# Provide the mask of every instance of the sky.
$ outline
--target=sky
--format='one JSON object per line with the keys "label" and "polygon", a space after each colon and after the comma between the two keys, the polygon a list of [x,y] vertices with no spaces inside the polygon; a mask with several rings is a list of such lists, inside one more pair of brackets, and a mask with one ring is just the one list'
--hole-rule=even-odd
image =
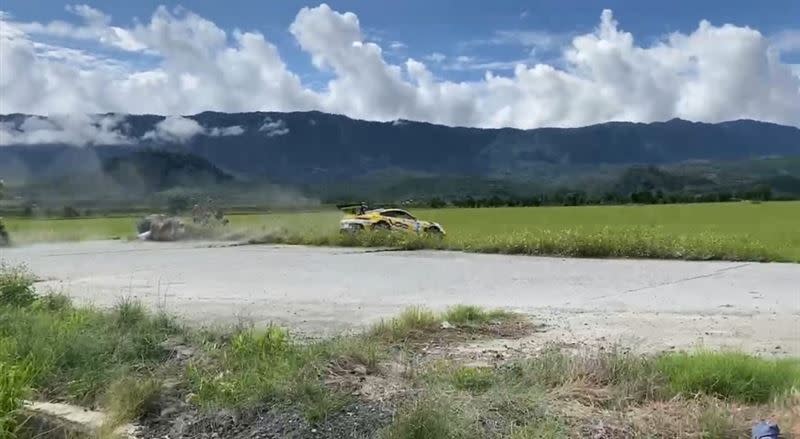
{"label": "sky", "polygon": [[[800,127],[800,0],[704,0],[657,2],[634,0],[520,0],[334,1],[330,2],[211,0],[177,2],[131,1],[93,1],[73,4],[42,0],[1,0],[0,9],[0,114],[19,113],[59,116],[74,130],[88,124],[113,136],[113,121],[105,128],[90,114],[109,113],[187,115],[205,111],[295,111],[318,110],[369,120],[418,120],[455,126],[535,128],[548,126],[569,127],[612,121],[652,122],[675,118],[711,122],[748,118]],[[0,127],[0,144],[8,144],[10,137],[43,129],[40,123],[24,127]]]}

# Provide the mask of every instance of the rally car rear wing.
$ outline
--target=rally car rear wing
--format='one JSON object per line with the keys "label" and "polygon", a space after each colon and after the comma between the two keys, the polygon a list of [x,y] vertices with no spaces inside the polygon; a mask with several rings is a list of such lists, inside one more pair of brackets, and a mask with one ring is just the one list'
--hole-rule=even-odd
{"label": "rally car rear wing", "polygon": [[370,210],[366,203],[362,203],[340,204],[336,206],[338,209],[350,214],[356,215],[365,213],[366,211]]}

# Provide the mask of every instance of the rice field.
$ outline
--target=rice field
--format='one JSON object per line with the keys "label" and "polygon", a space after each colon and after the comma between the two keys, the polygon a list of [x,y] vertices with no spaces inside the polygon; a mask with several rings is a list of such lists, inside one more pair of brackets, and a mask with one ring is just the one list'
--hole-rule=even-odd
{"label": "rice field", "polygon": [[[442,223],[448,235],[442,242],[407,236],[381,236],[343,237],[338,234],[338,221],[342,214],[334,209],[324,209],[314,212],[231,215],[231,223],[223,236],[251,239],[255,242],[272,242],[317,245],[394,245],[409,248],[445,248],[465,251],[595,257],[623,257],[776,261],[800,262],[800,202],[776,202],[756,204],[743,202],[681,205],[550,207],[454,209],[411,209],[417,217]],[[12,238],[16,243],[116,238],[125,239],[132,238],[136,217],[47,220],[12,219],[7,221]]]}

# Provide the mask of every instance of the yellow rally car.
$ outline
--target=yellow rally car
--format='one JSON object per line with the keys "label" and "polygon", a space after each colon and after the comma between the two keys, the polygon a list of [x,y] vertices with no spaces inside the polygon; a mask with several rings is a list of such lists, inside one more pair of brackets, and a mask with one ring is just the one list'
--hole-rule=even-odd
{"label": "yellow rally car", "polygon": [[420,220],[404,210],[395,208],[385,208],[369,209],[363,204],[360,205],[342,205],[336,206],[348,213],[340,222],[340,232],[345,233],[354,233],[367,230],[388,231],[398,231],[442,237],[445,233],[443,227],[438,223]]}

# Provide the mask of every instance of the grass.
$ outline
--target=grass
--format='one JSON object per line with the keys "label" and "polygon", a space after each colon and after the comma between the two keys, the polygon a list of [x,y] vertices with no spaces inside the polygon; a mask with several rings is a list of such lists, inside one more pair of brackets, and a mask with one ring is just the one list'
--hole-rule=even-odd
{"label": "grass", "polygon": [[421,307],[411,307],[404,311],[398,316],[388,320],[382,320],[374,326],[370,331],[370,335],[383,340],[392,341],[397,341],[409,339],[435,330],[440,327],[442,321],[436,314],[429,310]]}
{"label": "grass", "polygon": [[78,403],[91,407],[101,402],[109,387],[121,403],[112,408],[119,413],[114,416],[132,416],[138,406],[132,402],[142,390],[142,380],[135,387],[130,380],[123,384],[112,384],[128,377],[142,375],[159,367],[168,354],[160,345],[165,339],[181,332],[169,317],[149,315],[140,305],[123,300],[113,311],[106,312],[89,308],[74,308],[67,297],[56,295],[38,296],[34,290],[32,277],[24,268],[1,266],[0,271],[0,372],[0,437],[14,437],[19,427],[18,411],[24,398],[29,397]]}
{"label": "grass", "polygon": [[654,356],[644,356],[610,350],[594,352],[590,354],[569,355],[557,349],[549,349],[530,359],[516,363],[507,370],[507,376],[511,381],[550,388],[572,385],[610,389],[614,392],[604,394],[606,398],[618,404],[633,403],[682,395],[687,398],[702,395],[744,403],[765,403],[784,396],[800,388],[800,361],[793,359],[764,359],[738,352],[715,352],[671,353]]}
{"label": "grass", "polygon": [[27,364],[21,365],[17,365],[4,362],[0,362],[0,438],[10,438],[15,437],[18,429],[18,411],[21,407],[24,399],[29,392],[30,372]]}
{"label": "grass", "polygon": [[[161,345],[167,338],[180,334],[180,330],[169,317],[149,314],[138,303],[123,301],[109,312],[86,308],[76,308],[62,295],[38,296],[21,307],[19,300],[6,301],[0,305],[0,364],[26,371],[29,384],[43,398],[53,397],[90,406],[98,402],[99,398],[110,383],[134,371],[140,372],[156,368],[170,354]],[[0,274],[0,290],[7,288],[9,282],[18,290],[21,277],[18,270],[11,270],[12,275]],[[23,296],[28,297],[32,290],[30,278]]]}
{"label": "grass", "polygon": [[18,307],[30,305],[36,300],[36,296],[33,286],[33,277],[24,266],[9,266],[0,261],[0,305],[14,307]]}
{"label": "grass", "polygon": [[[800,202],[772,202],[759,204],[745,203],[722,203],[678,205],[455,209],[428,209],[412,210],[416,216],[443,224],[449,234],[444,242],[407,239],[399,243],[402,248],[428,247],[492,253],[540,254],[593,257],[627,257],[693,259],[774,260],[800,262],[800,237],[795,231],[795,218],[800,215]],[[336,236],[339,212],[306,213],[232,217],[232,225],[256,231],[261,229],[266,241],[324,245],[357,245],[370,244]]]}
{"label": "grass", "polygon": [[450,308],[443,314],[442,318],[449,323],[462,326],[475,326],[488,324],[494,322],[507,320],[513,318],[513,314],[503,310],[486,310],[480,307],[472,305],[457,305]]}
{"label": "grass", "polygon": [[[426,333],[438,330],[443,318],[448,316],[462,324],[476,324],[500,313],[490,313],[473,307],[455,307],[440,315],[421,308],[412,308],[362,336],[341,337],[309,343],[296,342],[285,329],[273,326],[262,329],[244,328],[228,333],[189,331],[178,327],[169,317],[149,313],[136,301],[122,300],[110,311],[74,307],[66,297],[55,295],[38,296],[33,290],[31,277],[24,269],[6,267],[0,278],[0,290],[15,292],[5,295],[0,307],[0,366],[3,372],[1,397],[3,430],[15,429],[15,413],[24,397],[52,400],[64,400],[91,407],[100,406],[110,413],[112,426],[149,414],[161,394],[161,378],[170,352],[163,344],[174,337],[192,341],[200,353],[177,375],[191,392],[191,402],[206,410],[228,409],[249,410],[268,404],[299,409],[310,422],[319,422],[353,398],[325,384],[325,377],[341,369],[346,372],[361,366],[366,373],[375,373],[381,361],[389,355],[391,345],[415,331]],[[466,388],[482,386],[480,375],[464,372],[457,376]]]}
{"label": "grass", "polygon": [[[419,376],[418,388],[423,395],[409,404],[386,430],[397,435],[392,437],[405,437],[399,433],[417,432],[413,437],[426,438],[444,437],[493,438],[569,438],[567,425],[542,387],[508,379],[507,372],[503,369],[459,365],[453,362],[444,361],[435,363]],[[450,436],[442,434],[443,426],[449,427],[444,431],[451,431]],[[420,428],[432,424],[439,427],[435,430],[431,428]]]}
{"label": "grass", "polygon": [[464,439],[481,437],[481,430],[476,418],[464,412],[466,407],[442,396],[429,396],[414,401],[400,410],[391,426],[383,431],[381,437],[385,439]]}
{"label": "grass", "polygon": [[135,236],[135,227],[137,218],[131,217],[110,217],[106,218],[47,219],[5,218],[4,220],[12,240],[16,244],[25,244],[43,242],[120,239]]}
{"label": "grass", "polygon": [[491,369],[486,367],[478,367],[462,366],[455,369],[452,373],[450,380],[455,389],[467,391],[474,393],[481,393],[487,391],[494,383],[495,376]]}
{"label": "grass", "polygon": [[[624,257],[707,260],[800,261],[800,236],[796,232],[795,222],[800,213],[800,202],[772,202],[758,204],[739,202],[682,205],[553,207],[531,208],[423,209],[413,211],[418,217],[439,222],[447,229],[448,235],[444,241],[414,237],[373,234],[357,237],[339,235],[337,225],[342,213],[331,209],[318,212],[232,215],[228,234],[251,237],[254,242],[317,245],[372,246],[392,246],[409,249],[442,248],[474,252],[587,257]],[[10,219],[7,224],[13,240],[19,243],[59,240],[101,239],[132,236],[136,218],[99,218],[68,220],[44,220]]]}
{"label": "grass", "polygon": [[[415,307],[382,322],[365,333],[309,342],[297,341],[287,330],[274,326],[219,332],[180,328],[167,316],[152,314],[133,301],[122,300],[110,311],[74,307],[64,296],[33,295],[33,300],[20,300],[8,293],[0,306],[0,438],[13,437],[18,427],[16,414],[24,398],[66,401],[104,408],[111,416],[111,426],[153,414],[167,391],[204,412],[257,412],[265,407],[300,411],[311,424],[322,422],[354,400],[352,385],[361,383],[361,377],[372,376],[380,382],[384,363],[421,354],[410,362],[419,370],[400,376],[409,392],[387,403],[399,405],[391,423],[379,432],[383,438],[513,438],[620,437],[729,437],[741,434],[752,419],[776,412],[788,422],[800,422],[800,382],[800,361],[792,359],[766,359],[735,352],[702,352],[641,355],[616,349],[568,351],[553,347],[492,367],[466,365],[445,353],[438,362],[420,361],[431,354],[425,346],[449,340],[441,335],[463,332],[474,335],[473,329],[515,319],[513,314],[459,305],[438,313]],[[0,286],[27,298],[32,278],[22,269],[6,267],[0,274]],[[186,363],[170,364],[167,342],[176,338],[193,347],[195,353]],[[178,381],[180,386],[165,391],[164,380]],[[444,320],[453,325],[453,329],[441,328]]]}
{"label": "grass", "polygon": [[367,333],[369,337],[392,343],[411,341],[422,338],[443,328],[449,328],[469,331],[485,327],[490,324],[497,323],[505,323],[514,321],[518,316],[503,310],[486,310],[470,305],[456,305],[439,314],[422,307],[409,307],[397,316],[387,320],[383,319],[372,327]]}
{"label": "grass", "polygon": [[162,381],[151,377],[123,376],[110,384],[103,398],[103,406],[110,417],[108,422],[113,426],[139,418],[153,411],[157,404],[162,392]]}
{"label": "grass", "polygon": [[723,409],[717,406],[712,405],[704,409],[700,414],[698,422],[704,439],[722,439],[736,436],[736,427],[735,422],[729,411]]}
{"label": "grass", "polygon": [[700,393],[728,400],[733,400],[745,403],[765,403],[786,393],[793,388],[800,389],[800,361],[789,359],[767,361],[741,353],[728,353],[701,352],[692,354],[674,354],[661,357],[657,360],[657,368],[668,378],[671,392],[678,394],[692,395]]}
{"label": "grass", "polygon": [[[796,406],[800,371],[796,360],[763,359],[742,353],[720,352],[673,353],[657,355],[639,355],[618,350],[602,350],[571,352],[551,348],[498,368],[464,366],[452,361],[436,362],[420,375],[417,385],[423,402],[432,395],[448,403],[430,410],[439,410],[435,416],[417,411],[419,402],[413,400],[388,430],[392,432],[418,431],[414,437],[433,438],[422,426],[470,425],[477,419],[482,428],[478,434],[453,437],[552,438],[581,437],[692,437],[716,438],[738,437],[745,433],[751,421],[765,413],[788,412],[784,406]],[[786,423],[800,423],[800,417],[785,419]],[[447,411],[450,404],[461,409]]]}
{"label": "grass", "polygon": [[249,409],[264,404],[280,404],[299,408],[308,420],[315,422],[322,420],[328,414],[341,408],[347,401],[346,397],[325,386],[322,379],[331,364],[362,364],[366,370],[374,370],[379,359],[376,346],[367,342],[357,343],[353,340],[334,339],[308,344],[301,344],[292,339],[286,330],[271,326],[263,330],[243,329],[231,336],[229,340],[220,344],[214,343],[205,345],[206,359],[189,365],[188,378],[194,393],[193,402],[208,409],[228,408]]}
{"label": "grass", "polygon": [[108,314],[93,310],[72,308],[54,312],[37,308],[6,310],[0,320],[0,362],[25,365],[30,371],[31,386],[39,391],[39,395],[45,398],[57,396],[73,402],[92,406],[110,382],[132,371],[153,369],[166,359],[168,354],[159,344],[176,332],[173,328],[165,327],[155,319],[149,318],[128,326],[119,326],[121,321],[114,313]]}

